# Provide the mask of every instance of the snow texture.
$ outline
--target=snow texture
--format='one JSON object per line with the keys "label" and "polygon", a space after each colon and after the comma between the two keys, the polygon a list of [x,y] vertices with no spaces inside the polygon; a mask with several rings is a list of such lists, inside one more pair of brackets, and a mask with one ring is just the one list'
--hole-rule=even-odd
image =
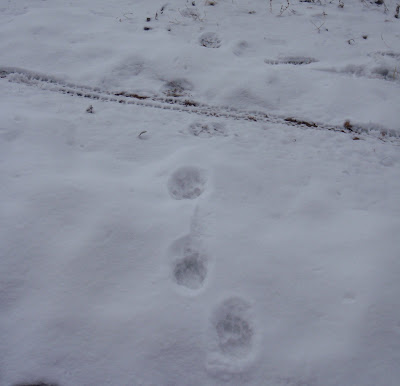
{"label": "snow texture", "polygon": [[197,385],[338,386],[400,385],[400,146],[400,21],[396,16],[397,0],[363,1],[168,0],[83,0],[72,2],[57,0],[2,0],[0,8],[0,386]]}

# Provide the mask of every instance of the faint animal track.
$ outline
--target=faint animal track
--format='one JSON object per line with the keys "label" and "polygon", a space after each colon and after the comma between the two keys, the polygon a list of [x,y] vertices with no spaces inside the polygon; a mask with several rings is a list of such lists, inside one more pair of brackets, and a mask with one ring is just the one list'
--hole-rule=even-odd
{"label": "faint animal track", "polygon": [[283,57],[279,59],[276,60],[266,59],[263,61],[267,64],[274,65],[282,64],[299,65],[305,65],[317,62],[317,60],[313,58],[309,57],[299,56],[291,56],[287,57]]}
{"label": "faint animal track", "polygon": [[237,56],[243,56],[243,55],[249,48],[249,43],[246,41],[241,41],[237,43],[233,50],[233,53]]}
{"label": "faint animal track", "polygon": [[400,53],[395,52],[391,51],[385,51],[383,52],[377,52],[369,55],[375,60],[377,65],[371,69],[370,73],[368,73],[368,68],[364,73],[365,76],[375,78],[382,78],[386,80],[393,81],[400,80],[399,70],[400,66]]}
{"label": "faint animal track", "polygon": [[128,58],[123,62],[118,65],[118,66],[114,68],[112,72],[119,76],[120,77],[130,77],[139,75],[144,69],[145,67],[145,63],[144,59],[138,56],[133,56],[129,58]]}
{"label": "faint animal track", "polygon": [[382,65],[376,67],[371,70],[371,77],[374,78],[374,77],[381,78],[387,80],[393,80],[400,79],[399,73],[398,72],[396,68],[389,65]]}
{"label": "faint animal track", "polygon": [[226,136],[225,127],[225,125],[221,123],[217,122],[204,123],[198,122],[194,122],[189,126],[188,130],[192,135],[200,137],[207,137],[222,136]]}
{"label": "faint animal track", "polygon": [[166,83],[162,88],[162,92],[167,96],[172,97],[177,97],[186,96],[190,94],[187,92],[193,90],[193,86],[192,83],[185,79],[176,79]]}
{"label": "faint animal track", "polygon": [[207,257],[201,247],[199,242],[190,236],[184,236],[173,243],[170,249],[170,253],[173,262],[172,271],[174,280],[178,285],[183,286],[191,290],[197,290],[203,287],[208,271],[207,264],[208,266]]}
{"label": "faint animal track", "polygon": [[104,87],[117,88],[126,86],[127,82],[133,81],[133,79],[147,69],[152,68],[145,61],[141,56],[133,55],[125,58],[108,72],[104,74],[104,76],[101,81],[101,82]]}
{"label": "faint animal track", "polygon": [[380,160],[380,164],[387,167],[393,166],[395,163],[395,159],[389,156],[388,157],[384,157],[384,158]]}
{"label": "faint animal track", "polygon": [[377,56],[388,57],[400,60],[400,53],[398,53],[390,51],[377,51],[379,52],[375,52],[368,55],[371,56]]}
{"label": "faint animal track", "polygon": [[400,54],[389,52],[377,52],[368,55],[373,58],[373,62],[361,65],[349,64],[339,68],[331,67],[333,68],[320,68],[319,71],[349,75],[353,75],[359,77],[363,77],[371,79],[383,79],[389,81],[398,81],[400,78],[399,72],[400,58]]}
{"label": "faint animal track", "polygon": [[200,45],[209,48],[219,48],[221,45],[221,40],[217,34],[213,32],[208,32],[201,35],[199,41]]}
{"label": "faint animal track", "polygon": [[212,324],[215,331],[219,350],[223,355],[236,358],[243,358],[251,351],[254,329],[247,315],[250,305],[244,300],[238,297],[233,297],[224,301],[215,311],[212,318]]}
{"label": "faint animal track", "polygon": [[184,9],[179,11],[182,17],[191,18],[196,21],[202,21],[202,17],[198,9],[196,8],[186,8]]}
{"label": "faint animal track", "polygon": [[193,166],[186,166],[178,169],[172,174],[168,182],[168,189],[170,194],[173,198],[177,200],[186,199],[194,199],[198,197],[203,193],[207,179],[204,171],[203,170]]}

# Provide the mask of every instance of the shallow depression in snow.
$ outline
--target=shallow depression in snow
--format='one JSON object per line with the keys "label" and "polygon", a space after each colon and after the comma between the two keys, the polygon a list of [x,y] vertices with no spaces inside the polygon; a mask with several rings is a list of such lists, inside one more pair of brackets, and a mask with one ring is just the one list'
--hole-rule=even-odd
{"label": "shallow depression in snow", "polygon": [[205,281],[208,273],[208,260],[207,255],[202,248],[199,241],[194,239],[190,234],[175,241],[171,246],[170,251],[170,255],[172,259],[172,276],[174,281],[177,285],[185,287],[191,290],[197,290],[203,287]]}
{"label": "shallow depression in snow", "polygon": [[[400,375],[399,236],[400,155],[393,136],[399,133],[400,65],[399,19],[393,17],[398,0],[387,0],[379,6],[372,0],[331,1],[294,1],[170,0],[161,3],[150,0],[84,0],[77,2],[20,0],[0,2],[0,87],[0,229],[0,386],[161,385],[303,386],[372,385],[399,386]],[[339,132],[346,119],[351,123],[353,134]],[[85,111],[92,104],[92,114]]]}
{"label": "shallow depression in snow", "polygon": [[174,277],[178,285],[181,285],[191,289],[197,289],[201,288],[206,277],[207,273],[207,269],[206,265],[205,258],[197,252],[192,252],[176,262],[174,269]]}
{"label": "shallow depression in snow", "polygon": [[201,46],[209,48],[219,48],[221,45],[221,40],[217,34],[213,32],[206,32],[200,36],[199,42]]}
{"label": "shallow depression in snow", "polygon": [[168,189],[170,194],[173,198],[177,200],[186,199],[194,199],[198,197],[202,194],[205,189],[205,185],[207,180],[205,173],[203,170],[193,166],[185,166],[187,167],[182,167],[175,171],[171,176],[168,182]]}
{"label": "shallow depression in snow", "polygon": [[207,138],[217,136],[226,136],[226,128],[224,123],[218,122],[212,122],[208,123],[202,122],[194,122],[188,126],[188,132],[194,136],[202,137],[203,138]]}
{"label": "shallow depression in snow", "polygon": [[213,325],[216,331],[218,346],[222,354],[238,358],[245,357],[249,352],[252,346],[252,342],[254,331],[250,320],[247,315],[247,311],[250,306],[246,301],[238,297],[232,297],[221,303],[214,312],[213,319]]}

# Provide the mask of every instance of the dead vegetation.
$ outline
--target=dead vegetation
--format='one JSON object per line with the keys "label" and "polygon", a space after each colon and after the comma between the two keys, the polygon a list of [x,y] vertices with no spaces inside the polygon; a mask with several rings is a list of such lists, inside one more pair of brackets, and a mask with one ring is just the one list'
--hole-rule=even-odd
{"label": "dead vegetation", "polygon": [[312,127],[316,128],[319,126],[315,123],[310,121],[299,120],[295,118],[291,117],[286,117],[288,118],[283,119],[287,122],[293,123],[300,126]]}
{"label": "dead vegetation", "polygon": [[134,93],[130,93],[125,91],[123,91],[119,92],[113,93],[113,95],[118,96],[122,96],[130,98],[141,99],[139,100],[144,100],[150,98],[147,96],[145,96]]}

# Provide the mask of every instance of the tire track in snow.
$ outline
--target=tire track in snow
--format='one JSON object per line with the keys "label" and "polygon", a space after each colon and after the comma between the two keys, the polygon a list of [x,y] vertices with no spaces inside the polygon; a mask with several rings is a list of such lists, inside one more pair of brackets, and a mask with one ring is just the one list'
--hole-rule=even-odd
{"label": "tire track in snow", "polygon": [[[354,134],[368,134],[385,141],[399,142],[400,136],[400,130],[392,130],[384,128],[356,126],[347,122],[342,126],[328,125],[311,121],[298,119],[290,116],[283,116],[268,114],[260,111],[239,109],[228,106],[214,106],[182,97],[165,97],[161,95],[141,95],[136,93],[124,91],[110,91],[95,87],[85,86],[67,82],[52,76],[14,67],[0,67],[0,78],[13,83],[18,83],[48,91],[100,101],[134,105],[195,114],[206,116],[253,122],[260,122],[274,124],[281,124],[292,127],[309,128]],[[357,136],[352,139],[359,139]]]}

